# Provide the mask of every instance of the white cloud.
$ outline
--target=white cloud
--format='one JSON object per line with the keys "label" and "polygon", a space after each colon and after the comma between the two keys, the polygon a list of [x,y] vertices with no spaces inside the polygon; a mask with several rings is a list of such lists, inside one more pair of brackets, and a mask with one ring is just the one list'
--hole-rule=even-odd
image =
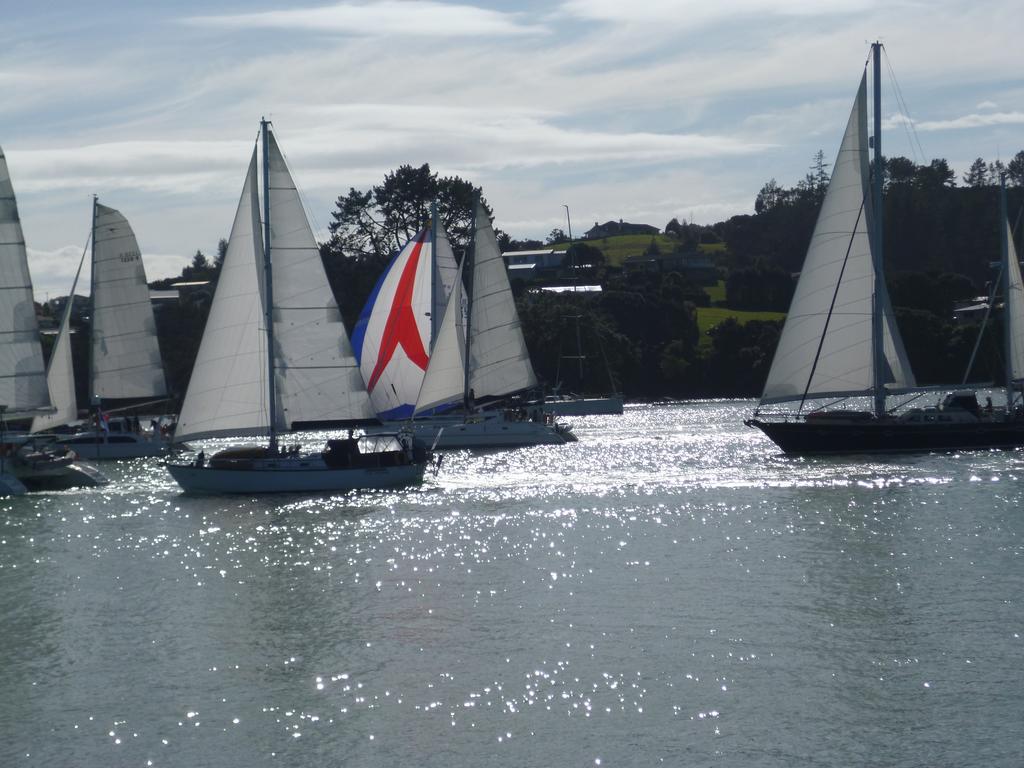
{"label": "white cloud", "polygon": [[976,105],[976,108],[980,110],[991,110],[999,108],[995,102],[986,100],[981,102]]}
{"label": "white cloud", "polygon": [[[768,145],[718,135],[611,132],[560,127],[545,115],[524,111],[490,111],[482,115],[465,108],[379,104],[315,108],[321,117],[308,127],[284,128],[282,146],[294,163],[297,181],[305,188],[338,189],[339,179],[350,167],[372,159],[383,169],[404,158],[479,171],[549,165],[670,162],[742,155],[764,150]],[[111,191],[126,189],[179,194],[234,190],[239,185],[252,144],[232,141],[131,141],[42,150],[8,150],[19,194],[58,190]]]}
{"label": "white cloud", "polygon": [[1024,112],[1000,112],[980,114],[974,113],[951,119],[914,122],[904,115],[897,113],[886,120],[883,127],[893,127],[901,125],[912,125],[917,131],[926,132],[968,129],[1007,125],[1024,125]]}
{"label": "white cloud", "polygon": [[826,3],[819,0],[723,0],[714,3],[703,0],[637,0],[627,3],[616,0],[569,0],[560,6],[560,12],[581,19],[622,24],[655,24],[672,23],[677,30],[701,26],[726,21],[737,23],[746,19],[767,16],[790,16],[805,17],[864,12],[877,4],[872,0],[830,0]]}
{"label": "white cloud", "polygon": [[429,0],[379,0],[375,2],[358,2],[244,14],[197,16],[184,19],[184,23],[197,26],[242,29],[286,29],[372,37],[407,35],[422,37],[513,36],[543,34],[546,30],[539,26],[520,23],[516,16],[473,6],[442,3]]}

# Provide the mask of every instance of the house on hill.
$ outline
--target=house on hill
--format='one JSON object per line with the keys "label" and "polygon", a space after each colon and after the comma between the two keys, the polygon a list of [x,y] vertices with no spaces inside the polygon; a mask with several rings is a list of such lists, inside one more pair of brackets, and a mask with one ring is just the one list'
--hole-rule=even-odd
{"label": "house on hill", "polygon": [[598,239],[620,235],[656,235],[660,233],[659,228],[644,224],[636,224],[625,222],[620,219],[618,222],[610,221],[603,224],[595,223],[593,227],[585,233],[585,239]]}

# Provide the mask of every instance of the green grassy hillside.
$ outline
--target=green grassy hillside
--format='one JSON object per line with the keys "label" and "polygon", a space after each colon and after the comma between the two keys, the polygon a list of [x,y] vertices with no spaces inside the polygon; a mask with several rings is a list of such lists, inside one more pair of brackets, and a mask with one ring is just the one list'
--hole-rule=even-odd
{"label": "green grassy hillside", "polygon": [[[572,242],[583,242],[602,251],[609,266],[621,266],[626,257],[643,254],[651,244],[652,235],[621,235],[605,238]],[[662,254],[669,254],[674,250],[678,242],[675,238],[661,234],[652,236]],[[713,256],[725,251],[725,243],[699,245],[700,251]],[[561,249],[569,246],[561,244],[554,247]]]}

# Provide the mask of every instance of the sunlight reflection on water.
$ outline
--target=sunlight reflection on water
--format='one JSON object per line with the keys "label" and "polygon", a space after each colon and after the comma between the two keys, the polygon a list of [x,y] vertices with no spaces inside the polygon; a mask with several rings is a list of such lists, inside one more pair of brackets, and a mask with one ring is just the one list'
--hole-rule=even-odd
{"label": "sunlight reflection on water", "polygon": [[751,765],[910,763],[938,754],[949,764],[1015,764],[1022,738],[1021,608],[1022,452],[988,452],[866,459],[782,457],[758,431],[743,427],[747,401],[628,407],[625,416],[575,419],[579,443],[506,452],[454,452],[421,488],[317,497],[209,498],[181,496],[156,461],[110,464],[111,487],[0,501],[0,604],[5,640],[0,675],[0,765],[53,765],[74,753],[78,765],[451,765],[673,764],[718,762]]}

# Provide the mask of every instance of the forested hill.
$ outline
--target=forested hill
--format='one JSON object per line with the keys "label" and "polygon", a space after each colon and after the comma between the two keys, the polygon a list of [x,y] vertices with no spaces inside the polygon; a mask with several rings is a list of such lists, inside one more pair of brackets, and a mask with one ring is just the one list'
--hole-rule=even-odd
{"label": "forested hill", "polygon": [[[986,164],[980,157],[960,182],[944,159],[920,166],[903,157],[887,158],[884,185],[884,247],[887,275],[905,271],[963,274],[980,287],[991,277],[988,263],[999,258],[999,173],[1005,170],[1008,187],[1008,209],[1016,217],[1024,200],[1024,151],[1019,152],[1005,169],[1001,163]],[[813,170],[795,187],[784,189],[771,179],[755,198],[755,215],[734,217],[713,227],[733,255],[746,264],[760,259],[791,272],[799,271],[827,183],[827,174],[822,170]]]}
{"label": "forested hill", "polygon": [[[671,220],[658,235],[622,235],[572,242],[557,228],[544,242],[520,240],[498,231],[503,250],[543,247],[569,250],[577,267],[549,270],[528,280],[512,279],[522,323],[536,371],[546,385],[594,393],[617,387],[629,398],[757,396],[761,391],[829,175],[819,152],[811,172],[791,189],[769,180],[755,197],[755,213],[706,226]],[[998,172],[1006,170],[1011,221],[1019,222],[1024,200],[1024,151],[1003,168],[979,159],[965,177],[957,178],[943,159],[920,166],[902,157],[886,161],[884,231],[887,279],[901,331],[919,383],[959,382],[979,331],[975,325],[954,322],[953,303],[986,293],[995,274],[989,265],[1000,257]],[[441,200],[439,214],[460,257],[466,243],[471,200],[479,189],[459,178],[439,178],[426,166],[397,168],[377,187],[340,196],[332,216],[330,239],[321,245],[321,255],[349,329],[393,251],[426,220],[431,200]],[[173,391],[183,395],[208,306],[187,302],[163,308],[158,317],[161,345]],[[987,336],[971,379],[999,381],[1001,336],[997,322]],[[181,277],[188,280],[215,279],[225,245],[212,261],[199,252]],[[602,285],[601,293],[550,293],[541,288],[571,281]],[[580,317],[585,376],[580,380],[578,362],[573,362],[576,317]]]}

